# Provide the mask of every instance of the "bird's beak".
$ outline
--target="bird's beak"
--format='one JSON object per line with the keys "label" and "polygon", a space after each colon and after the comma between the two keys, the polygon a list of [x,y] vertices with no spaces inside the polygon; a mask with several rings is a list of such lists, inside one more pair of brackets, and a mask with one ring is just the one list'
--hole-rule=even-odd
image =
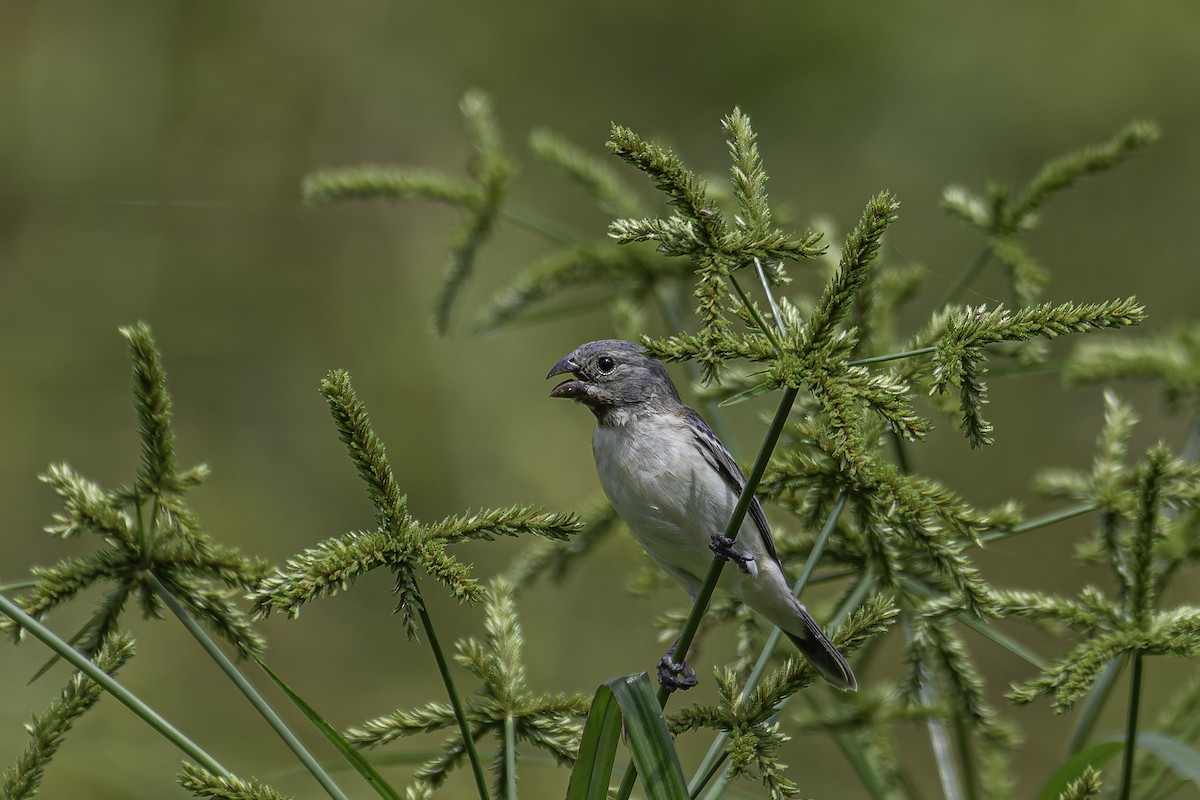
{"label": "bird's beak", "polygon": [[579,370],[579,366],[570,355],[558,362],[549,372],[546,377],[547,380],[558,375],[569,374],[573,375],[575,379],[566,381],[556,386],[550,393],[550,397],[565,398],[577,398],[585,394],[586,390],[584,377]]}

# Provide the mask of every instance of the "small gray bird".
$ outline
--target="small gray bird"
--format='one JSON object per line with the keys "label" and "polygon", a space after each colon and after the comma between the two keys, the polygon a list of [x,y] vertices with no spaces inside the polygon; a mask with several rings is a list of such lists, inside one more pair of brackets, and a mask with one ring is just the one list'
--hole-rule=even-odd
{"label": "small gray bird", "polygon": [[[568,374],[573,377],[554,387],[549,396],[572,399],[587,406],[598,419],[592,446],[599,480],[611,503],[648,554],[695,599],[715,552],[739,566],[724,570],[719,585],[780,628],[824,678],[841,690],[858,689],[852,669],[803,605],[792,594],[782,571],[768,522],[757,499],[753,500],[735,542],[723,536],[746,480],[732,456],[703,419],[682,401],[663,364],[645,355],[641,345],[621,340],[601,340],[582,345],[552,367],[546,378]],[[694,672],[673,660],[673,647],[659,664],[659,680],[669,688],[687,688],[695,683]]]}

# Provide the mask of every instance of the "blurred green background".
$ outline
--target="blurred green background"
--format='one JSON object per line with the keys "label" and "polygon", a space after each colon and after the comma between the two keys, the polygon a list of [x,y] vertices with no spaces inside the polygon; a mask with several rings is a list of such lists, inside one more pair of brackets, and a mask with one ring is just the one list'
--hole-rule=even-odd
{"label": "blurred green background", "polygon": [[[923,315],[981,245],[978,237],[937,209],[946,184],[1023,183],[1046,157],[1110,136],[1134,117],[1159,121],[1165,138],[1131,162],[1052,201],[1031,244],[1054,275],[1047,300],[1097,300],[1137,293],[1152,315],[1139,335],[1191,321],[1200,284],[1194,235],[1200,168],[1200,6],[1192,2],[838,3],[462,3],[6,0],[0,8],[0,582],[91,546],[89,541],[57,542],[40,533],[57,504],[35,475],[61,459],[108,487],[130,479],[138,459],[125,350],[116,328],[143,318],[152,325],[169,369],[182,463],[208,462],[214,473],[192,502],[215,537],[276,562],[322,538],[371,525],[370,509],[316,389],[328,368],[349,369],[419,518],[521,501],[572,510],[598,491],[588,450],[591,422],[584,410],[546,400],[545,370],[578,343],[612,333],[604,312],[477,337],[464,332],[473,311],[549,245],[503,225],[481,255],[449,338],[429,333],[429,315],[456,211],[424,203],[302,207],[300,179],[317,167],[373,162],[426,166],[461,175],[468,152],[456,102],[472,86],[492,93],[510,150],[523,162],[513,202],[581,234],[602,239],[607,221],[578,190],[529,157],[524,141],[534,127],[548,126],[600,154],[611,120],[673,143],[693,167],[718,175],[726,165],[719,119],[737,104],[753,117],[775,200],[800,224],[822,213],[847,230],[870,195],[888,188],[905,204],[886,244],[886,259],[923,265],[929,275],[913,318]],[[309,608],[298,622],[268,621],[269,661],[337,725],[345,725],[438,696],[428,651],[404,640],[382,575]],[[621,587],[639,551],[624,537],[607,542],[586,574],[521,595],[533,686],[585,692],[611,676],[646,668],[662,653],[649,617],[684,600],[675,590],[651,602],[629,598]],[[915,464],[981,504],[1028,495],[1028,475],[1037,465],[1086,466],[1102,409],[1098,392],[1064,392],[1052,374],[992,383],[996,446],[972,453],[950,423],[915,452]],[[173,623],[137,624],[141,651],[123,678],[233,769],[303,796],[317,796],[270,734]],[[179,755],[109,698],[73,732],[47,777],[43,797],[144,798],[168,796]],[[999,585],[1069,587],[1093,576],[1067,561],[1080,522],[1014,541],[980,559]],[[25,686],[48,653],[35,642],[0,647],[0,762],[24,747],[23,723],[56,693],[65,669]],[[1017,796],[1027,796],[1059,758],[1067,725],[1043,705],[1008,713],[1026,730]],[[805,736],[792,747],[792,777],[815,797],[855,796],[849,773],[829,742]],[[1135,441],[1180,443],[1184,429],[1147,390],[1122,386],[1145,420]],[[481,613],[432,599],[444,640],[482,632]],[[1029,667],[973,638],[998,696]],[[465,551],[483,577],[502,571],[524,543],[508,540]],[[528,796],[561,796],[567,773],[531,764],[521,773]],[[746,403],[730,414],[744,435],[736,456],[749,459],[765,406]],[[1151,660],[1149,707],[1193,667]],[[913,734],[903,748],[925,788],[934,789],[926,736]],[[87,615],[86,602],[50,618],[57,631],[71,632]],[[1060,644],[1022,629],[1024,639],[1047,654]],[[991,302],[986,279],[970,302]]]}

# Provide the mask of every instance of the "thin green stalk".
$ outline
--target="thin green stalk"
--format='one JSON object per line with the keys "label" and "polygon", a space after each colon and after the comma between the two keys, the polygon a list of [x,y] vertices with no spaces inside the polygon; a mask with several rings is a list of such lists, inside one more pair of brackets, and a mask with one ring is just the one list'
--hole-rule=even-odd
{"label": "thin green stalk", "polygon": [[582,244],[583,240],[576,236],[559,229],[551,223],[541,219],[529,212],[503,206],[498,209],[498,215],[510,223],[551,240],[568,245],[577,245]]}
{"label": "thin green stalk", "polygon": [[149,541],[153,541],[157,528],[158,520],[160,509],[160,501],[156,494],[151,504],[150,517],[147,525],[143,526],[141,512],[141,503],[138,504],[137,525],[137,539],[140,550],[143,554],[150,551]]}
{"label": "thin green stalk", "polygon": [[937,351],[937,347],[929,346],[900,352],[853,360],[848,363],[852,366],[862,366],[916,357],[933,353]]}
{"label": "thin green stalk", "polygon": [[[891,796],[889,789],[883,782],[883,778],[865,757],[850,735],[843,731],[839,731],[834,734],[834,740],[847,760],[855,770],[871,797],[877,800],[885,800]],[[824,711],[816,697],[811,693],[805,693],[805,698],[818,715],[823,715]],[[716,798],[721,795],[710,792],[707,798]],[[721,778],[727,782],[728,772]],[[714,790],[722,786],[722,784],[716,784]]]}
{"label": "thin green stalk", "polygon": [[[1146,782],[1151,787],[1146,793],[1147,797],[1153,795],[1159,786],[1168,775],[1170,767],[1160,759],[1154,759]],[[1200,732],[1200,715],[1195,715],[1176,733],[1175,738],[1182,742],[1193,742]]]}
{"label": "thin green stalk", "polygon": [[31,589],[38,585],[38,581],[34,580],[25,580],[4,584],[0,584],[0,593],[6,592],[11,593]]}
{"label": "thin green stalk", "polygon": [[[970,776],[974,771],[970,761],[969,740],[960,725],[959,734],[959,756],[962,760],[961,772],[952,755],[949,730],[944,720],[931,717],[926,723],[944,797],[948,800],[961,800],[974,796],[973,787],[969,781],[964,795],[964,775]],[[919,693],[923,705],[933,707],[938,703],[937,692],[923,664],[918,664]],[[892,435],[896,450],[898,465],[902,472],[908,475],[911,471],[907,456],[906,442],[893,430]],[[911,646],[913,638],[911,615],[906,615],[904,621],[906,641]]]}
{"label": "thin green stalk", "polygon": [[1046,661],[1015,640],[998,631],[992,626],[969,613],[956,614],[956,619],[968,627],[1026,661],[1040,670],[1045,668]]}
{"label": "thin green stalk", "polygon": [[993,367],[989,366],[987,374],[990,379],[1013,377],[1022,377],[1051,372],[1058,372],[1064,369],[1066,361],[1052,361],[1048,360],[1027,364],[999,364]]}
{"label": "thin green stalk", "polygon": [[771,326],[767,324],[749,297],[732,274],[728,277],[738,296],[756,324],[777,352],[781,349],[778,341]]}
{"label": "thin green stalk", "polygon": [[[81,639],[100,623],[101,619],[108,614],[108,608],[102,606],[93,613],[89,618],[67,641],[70,647],[75,647],[77,643]],[[55,652],[33,675],[26,684],[31,685],[58,663],[60,656]]]}
{"label": "thin green stalk", "polygon": [[517,767],[515,722],[514,717],[510,714],[505,717],[504,731],[505,735],[506,787],[506,800],[518,800],[517,783]]}
{"label": "thin green stalk", "polygon": [[848,490],[843,490],[837,497],[822,529],[815,540],[811,551],[800,574],[792,588],[793,595],[799,598],[808,584],[828,542],[848,501],[849,494]]}
{"label": "thin green stalk", "polygon": [[230,774],[221,764],[162,717],[131,692],[49,629],[27,614],[7,596],[0,594],[0,610],[15,622],[98,684],[166,739],[180,749],[185,755],[210,772],[227,778]]}
{"label": "thin green stalk", "polygon": [[465,752],[471,765],[480,800],[490,800],[485,774],[463,706],[449,670],[449,666],[439,642],[426,605],[418,589],[416,598],[420,618],[430,647],[432,651],[462,737]]}
{"label": "thin green stalk", "polygon": [[781,314],[771,291],[770,286],[760,260],[757,255],[753,260],[766,297],[781,334],[786,334],[786,328]]}
{"label": "thin green stalk", "polygon": [[[964,799],[963,784],[958,765],[953,757],[949,731],[944,720],[930,718],[926,723],[944,797],[948,800],[960,800]],[[923,679],[920,692],[922,704],[927,706],[936,705],[938,699],[936,693],[930,684]]]}
{"label": "thin green stalk", "polygon": [[908,450],[904,438],[897,431],[891,430],[890,435],[895,451],[897,466],[903,474],[911,474],[911,467],[908,456]]}
{"label": "thin green stalk", "polygon": [[1090,691],[1068,745],[1066,756],[1071,757],[1081,750],[1090,735],[1099,716],[1100,711],[1110,695],[1113,685],[1121,667],[1121,659],[1117,657],[1110,661]]}
{"label": "thin green stalk", "polygon": [[849,568],[847,569],[833,569],[820,573],[816,574],[810,579],[809,584],[813,585],[830,582],[853,576],[858,573],[856,569]]}
{"label": "thin green stalk", "polygon": [[834,735],[835,742],[846,758],[857,772],[873,798],[885,799],[891,796],[884,782],[882,777],[865,757],[855,741],[846,732],[839,732]]}
{"label": "thin green stalk", "polygon": [[1025,521],[1006,529],[986,534],[980,537],[980,542],[984,544],[1009,538],[1079,516],[1094,511],[1097,507],[1094,502],[1087,502]]}
{"label": "thin green stalk", "polygon": [[842,604],[828,620],[827,625],[828,629],[835,629],[841,626],[849,617],[865,600],[869,592],[875,588],[876,575],[869,569],[862,578],[847,595]]}
{"label": "thin green stalk", "polygon": [[971,746],[971,732],[966,722],[965,716],[960,712],[954,715],[955,733],[955,739],[958,750],[958,760],[962,770],[962,781],[966,796],[970,800],[974,800],[977,796],[977,778],[974,753]]}
{"label": "thin green stalk", "polygon": [[[964,796],[962,778],[951,752],[950,735],[943,719],[929,718],[926,723],[939,777],[946,800],[961,800]],[[921,665],[918,676],[920,697],[923,706],[931,707],[938,705],[938,697],[925,666]],[[913,636],[911,618],[906,615],[905,624],[906,638],[911,646]]]}
{"label": "thin green stalk", "polygon": [[[840,626],[853,611],[860,606],[867,594],[874,586],[874,575],[868,571],[858,582],[829,621],[827,625],[831,628]],[[878,781],[878,777],[872,771],[870,775],[866,772],[867,766],[850,739],[845,733],[838,733],[838,743],[846,754],[847,758],[858,771],[865,785],[871,788],[871,779]],[[706,800],[716,800],[722,796],[731,779],[728,768],[705,795]],[[704,783],[711,779],[711,775],[698,785],[693,797],[704,788]],[[781,703],[770,720],[777,719],[785,703]],[[815,704],[810,693],[806,693],[806,697]],[[723,762],[726,754],[722,752],[720,758]]]}
{"label": "thin green stalk", "polygon": [[1124,745],[1122,782],[1119,796],[1120,800],[1129,800],[1132,786],[1134,761],[1137,734],[1142,675],[1142,652],[1134,651],[1130,657],[1132,664],[1130,683],[1130,694],[1126,724],[1126,731]]}
{"label": "thin green stalk", "polygon": [[[1025,660],[1040,670],[1045,668],[1045,661],[1039,656],[976,616],[968,612],[961,612],[954,616],[961,623]],[[905,576],[900,580],[906,589],[922,597],[929,598],[934,596],[934,591],[923,583]]]}
{"label": "thin green stalk", "polygon": [[[696,800],[705,787],[717,774],[728,757],[727,752],[722,748],[715,751],[715,755],[710,762],[709,755],[713,755],[714,751],[712,747],[690,782],[688,788],[690,800]],[[719,784],[722,789],[728,784],[727,780]],[[727,734],[721,733],[727,739]]]}
{"label": "thin green stalk", "polygon": [[137,533],[139,543],[143,543],[143,511],[142,507],[143,503],[135,481],[134,489],[135,529]]}
{"label": "thin green stalk", "polygon": [[328,794],[335,800],[348,800],[347,796],[336,784],[328,773],[256,689],[240,672],[233,663],[165,585],[152,572],[148,572],[145,579],[213,660],[219,666]]}
{"label": "thin green stalk", "polygon": [[[786,424],[798,392],[796,388],[788,387],[784,391],[774,417],[761,445],[758,454],[724,533],[729,539],[736,539],[762,477],[767,467],[774,449]],[[711,598],[726,562],[720,556],[715,555],[676,643],[674,656],[681,664],[685,659]],[[618,791],[617,800],[628,800],[637,778],[637,771],[631,764]],[[666,687],[660,687],[657,696],[660,706],[664,708],[671,693]]]}
{"label": "thin green stalk", "polygon": [[934,307],[940,309],[954,302],[962,291],[966,290],[986,265],[992,256],[992,249],[990,243],[984,246],[964,269],[960,276],[953,282],[943,297]]}
{"label": "thin green stalk", "polygon": [[[736,539],[762,477],[769,463],[771,456],[790,415],[791,409],[799,390],[788,386],[784,391],[774,417],[767,432],[724,534],[731,540]],[[682,662],[685,658],[708,606],[726,562],[722,557],[716,555],[711,562],[704,581],[678,638],[675,650],[675,657]],[[660,687],[658,694],[660,705],[664,706],[671,693],[664,687]]]}
{"label": "thin green stalk", "polygon": [[[807,585],[842,512],[848,500],[848,492],[844,491],[839,494],[821,531],[817,537],[800,576],[792,587],[793,596],[799,597]],[[730,735],[723,731],[717,734],[704,759],[694,774],[689,786],[689,792],[693,798],[715,774],[715,770],[724,759],[724,745]],[[751,672],[742,691],[742,701],[748,700],[765,672],[782,635],[780,628],[774,628],[769,635]]]}

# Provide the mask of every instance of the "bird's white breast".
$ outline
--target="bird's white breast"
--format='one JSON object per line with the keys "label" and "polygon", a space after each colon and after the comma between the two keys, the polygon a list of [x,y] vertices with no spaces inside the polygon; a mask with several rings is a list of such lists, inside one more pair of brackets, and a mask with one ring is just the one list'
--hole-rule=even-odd
{"label": "bird's white breast", "polygon": [[670,415],[630,416],[618,424],[597,426],[593,441],[594,456],[600,482],[611,503],[647,552],[670,571],[672,566],[703,577],[712,557],[708,545],[712,534],[720,531],[728,520],[737,501],[733,491],[708,464],[696,447],[694,436],[682,418]]}

